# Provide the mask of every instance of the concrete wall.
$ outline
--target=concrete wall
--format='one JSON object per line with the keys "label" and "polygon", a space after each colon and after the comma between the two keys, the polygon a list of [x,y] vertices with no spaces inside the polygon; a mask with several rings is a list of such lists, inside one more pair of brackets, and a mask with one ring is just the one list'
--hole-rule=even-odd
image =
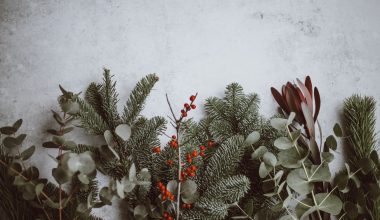
{"label": "concrete wall", "polygon": [[[49,109],[57,109],[56,98],[59,93],[58,84],[75,91],[83,91],[91,81],[100,81],[103,67],[110,68],[115,77],[121,100],[125,100],[134,84],[145,74],[157,72],[161,79],[148,101],[144,115],[165,115],[169,113],[164,94],[168,93],[175,104],[180,105],[191,94],[198,91],[200,101],[211,95],[222,96],[225,85],[233,81],[241,83],[247,92],[257,92],[262,99],[261,112],[270,117],[275,111],[275,104],[269,90],[270,86],[278,87],[289,80],[309,75],[320,90],[322,98],[322,107],[320,119],[325,135],[329,134],[340,113],[343,99],[354,93],[372,95],[380,102],[380,24],[379,20],[380,2],[375,0],[350,0],[294,1],[289,0],[267,1],[217,0],[213,1],[195,0],[190,1],[104,0],[0,0],[0,124],[10,123],[19,118],[23,118],[25,122],[22,130],[30,135],[27,141],[38,146],[49,137],[43,131],[53,124]],[[44,176],[50,176],[48,150],[40,149],[41,153],[30,163],[38,165]],[[107,219],[118,219],[119,214],[116,208],[105,208],[96,212]],[[202,108],[196,113],[196,118],[202,117]],[[86,136],[80,135],[79,140],[85,140]],[[379,104],[376,115],[380,115]],[[335,169],[342,164],[336,162]]]}

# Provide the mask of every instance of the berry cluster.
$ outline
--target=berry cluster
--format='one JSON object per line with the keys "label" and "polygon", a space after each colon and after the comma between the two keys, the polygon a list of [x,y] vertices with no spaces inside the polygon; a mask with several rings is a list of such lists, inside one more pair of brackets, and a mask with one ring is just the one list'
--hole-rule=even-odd
{"label": "berry cluster", "polygon": [[162,201],[165,201],[169,199],[169,200],[174,201],[175,198],[173,194],[168,190],[167,189],[163,183],[162,182],[158,182],[158,187],[161,193],[162,199]]}
{"label": "berry cluster", "polygon": [[172,135],[172,138],[170,142],[169,141],[169,146],[173,148],[173,149],[177,149],[178,147],[178,143],[176,135]]}
{"label": "berry cluster", "polygon": [[170,215],[168,212],[164,212],[163,215],[164,219],[167,220],[173,220],[175,219],[171,216]]}
{"label": "berry cluster", "polygon": [[191,109],[195,109],[196,107],[196,105],[192,103],[195,101],[197,95],[191,95],[189,99],[190,99],[191,103],[190,101],[190,105],[189,103],[185,103],[184,106],[184,107],[181,111],[181,116],[182,118],[187,117],[187,111],[188,113]]}

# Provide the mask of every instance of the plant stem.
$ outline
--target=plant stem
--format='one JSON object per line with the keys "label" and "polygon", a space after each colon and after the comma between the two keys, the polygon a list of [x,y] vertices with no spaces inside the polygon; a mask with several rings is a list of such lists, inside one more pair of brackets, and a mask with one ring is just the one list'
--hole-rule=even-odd
{"label": "plant stem", "polygon": [[238,204],[238,203],[233,204],[240,209],[243,213],[244,214],[248,217],[247,218],[252,220],[254,219],[250,217]]}
{"label": "plant stem", "polygon": [[[0,164],[1,164],[6,167],[10,169],[11,170],[16,173],[24,179],[24,180],[28,181],[30,180],[21,173],[15,169],[11,167],[8,166],[7,163],[6,163],[2,160],[0,158]],[[48,200],[53,203],[54,203],[47,194],[42,191],[41,194],[42,195]],[[37,186],[32,182],[29,183],[34,184],[32,185]]]}
{"label": "plant stem", "polygon": [[[62,208],[63,210],[62,205],[62,185],[63,184],[59,183],[59,220],[62,220]],[[66,121],[66,114],[64,111],[63,117],[63,121],[64,121],[63,125],[60,126],[60,132],[63,136],[63,131],[65,127]],[[62,146],[63,148],[62,144],[59,148],[58,154],[58,158],[61,159],[62,151]]]}

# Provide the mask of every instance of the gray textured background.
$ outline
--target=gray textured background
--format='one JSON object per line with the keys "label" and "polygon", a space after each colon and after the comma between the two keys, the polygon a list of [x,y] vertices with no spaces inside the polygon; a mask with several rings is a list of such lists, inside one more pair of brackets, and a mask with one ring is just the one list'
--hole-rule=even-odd
{"label": "gray textured background", "polygon": [[[144,113],[148,115],[168,115],[168,109],[163,95],[168,92],[174,103],[180,105],[192,92],[199,91],[199,101],[211,95],[222,95],[226,84],[235,81],[241,83],[247,92],[257,92],[262,99],[262,113],[268,116],[274,113],[275,105],[269,91],[270,86],[279,86],[289,80],[309,74],[320,90],[322,98],[321,123],[327,136],[341,111],[343,99],[356,92],[374,96],[380,102],[380,69],[380,1],[375,0],[273,1],[246,1],[230,0],[206,1],[202,0],[182,1],[154,1],[78,0],[73,1],[55,0],[0,0],[0,125],[12,122],[19,118],[24,118],[23,132],[30,134],[28,141],[40,146],[47,136],[43,131],[53,124],[49,109],[57,109],[56,98],[59,93],[58,84],[75,91],[83,91],[91,81],[100,81],[103,67],[110,68],[118,82],[119,97],[123,102],[138,79],[148,73],[157,72],[161,79],[151,96]],[[40,148],[41,153],[30,163],[38,165],[44,176],[50,175],[48,151]],[[119,213],[117,207],[98,210],[99,215],[109,219],[118,219]],[[196,118],[201,117],[202,109],[196,114]],[[85,135],[80,135],[79,140],[86,139]],[[380,115],[379,104],[376,115]],[[335,163],[336,168],[341,163]]]}

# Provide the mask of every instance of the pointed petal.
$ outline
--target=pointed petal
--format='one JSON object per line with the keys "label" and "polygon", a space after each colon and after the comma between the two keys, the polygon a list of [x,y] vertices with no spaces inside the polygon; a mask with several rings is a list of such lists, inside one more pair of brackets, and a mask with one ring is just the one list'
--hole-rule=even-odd
{"label": "pointed petal", "polygon": [[313,112],[313,101],[310,93],[306,86],[298,79],[297,80],[298,84],[303,93],[307,104],[311,112]]}
{"label": "pointed petal", "polygon": [[307,76],[305,80],[305,85],[309,92],[311,96],[312,99],[313,97],[313,93],[312,84],[310,76]]}
{"label": "pointed petal", "polygon": [[285,101],[280,93],[273,87],[271,87],[271,92],[274,98],[282,109],[287,113],[289,113],[289,109]]}
{"label": "pointed petal", "polygon": [[320,110],[320,103],[321,105],[320,95],[318,90],[316,86],[314,89],[315,101],[315,106],[314,121],[316,121]]}

